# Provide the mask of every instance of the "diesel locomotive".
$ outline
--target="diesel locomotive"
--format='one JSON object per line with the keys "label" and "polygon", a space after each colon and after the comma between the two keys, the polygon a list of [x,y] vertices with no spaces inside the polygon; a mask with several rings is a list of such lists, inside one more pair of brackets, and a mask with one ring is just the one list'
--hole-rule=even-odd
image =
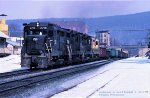
{"label": "diesel locomotive", "polygon": [[94,58],[98,58],[99,56],[99,45],[98,40],[94,37],[72,30],[63,28],[55,24],[44,22],[32,22],[28,24],[26,23],[22,24],[24,25],[24,39],[23,46],[21,52],[21,65],[22,67],[35,68],[46,68],[51,67],[57,64],[66,64],[74,62],[80,62]]}
{"label": "diesel locomotive", "polygon": [[28,24],[26,23],[22,24],[24,25],[24,39],[23,46],[21,52],[21,66],[23,67],[27,67],[31,69],[34,68],[45,68],[52,67],[58,65],[67,65],[72,63],[90,61],[99,59],[116,58],[127,58],[128,56],[128,52],[124,51],[121,49],[108,49],[99,46],[99,41],[97,38],[72,30],[63,28],[55,24],[50,23],[46,22],[32,22]]}

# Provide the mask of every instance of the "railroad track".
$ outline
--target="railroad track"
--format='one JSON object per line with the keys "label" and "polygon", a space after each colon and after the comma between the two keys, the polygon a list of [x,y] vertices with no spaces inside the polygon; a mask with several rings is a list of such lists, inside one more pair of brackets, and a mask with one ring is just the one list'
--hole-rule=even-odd
{"label": "railroad track", "polygon": [[14,79],[20,76],[27,75],[28,74],[37,73],[43,70],[32,70],[26,69],[27,70],[12,71],[14,72],[1,73],[0,76],[0,83],[3,83],[9,81],[16,80]]}
{"label": "railroad track", "polygon": [[52,70],[38,72],[36,73],[32,73],[27,75],[19,76],[16,79],[3,82],[0,83],[0,95],[4,95],[6,93],[11,92],[9,91],[17,89],[23,87],[24,87],[37,83],[49,80],[55,79],[61,77],[62,77],[68,74],[72,74],[78,72],[82,70],[88,69],[90,68],[99,66],[107,64],[113,61],[114,60],[102,60],[104,61],[99,61],[88,63],[77,65],[61,68]]}
{"label": "railroad track", "polygon": [[19,74],[26,73],[30,71],[31,70],[26,69],[28,70],[20,70],[11,72],[1,73],[0,74],[0,78],[7,77]]}

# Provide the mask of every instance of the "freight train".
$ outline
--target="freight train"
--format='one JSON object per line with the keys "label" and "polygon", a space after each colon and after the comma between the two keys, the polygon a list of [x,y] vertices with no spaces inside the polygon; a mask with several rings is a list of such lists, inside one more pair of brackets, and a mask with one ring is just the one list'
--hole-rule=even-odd
{"label": "freight train", "polygon": [[[44,22],[32,22],[28,24],[26,23],[22,24],[24,25],[24,39],[23,46],[21,52],[21,65],[22,67],[35,68],[46,68],[51,67],[55,65],[68,64],[75,62],[80,62],[97,59],[105,59],[110,57],[114,57],[115,56],[111,56],[113,52],[112,53],[110,48],[110,50],[108,50],[99,46],[99,40],[94,37],[90,36],[86,34],[81,33],[77,31],[72,30],[63,28],[55,24]],[[122,55],[122,58],[126,57],[124,56]]]}

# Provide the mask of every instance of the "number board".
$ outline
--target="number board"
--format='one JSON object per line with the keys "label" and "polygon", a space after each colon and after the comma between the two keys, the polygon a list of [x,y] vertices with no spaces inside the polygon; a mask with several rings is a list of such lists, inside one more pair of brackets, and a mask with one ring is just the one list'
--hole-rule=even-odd
{"label": "number board", "polygon": [[41,30],[46,29],[48,28],[46,27],[30,27],[30,30],[37,29],[43,29]]}

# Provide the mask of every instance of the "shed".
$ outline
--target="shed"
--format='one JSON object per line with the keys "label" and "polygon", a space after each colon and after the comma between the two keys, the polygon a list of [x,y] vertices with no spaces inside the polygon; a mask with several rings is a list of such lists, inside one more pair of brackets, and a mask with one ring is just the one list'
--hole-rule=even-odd
{"label": "shed", "polygon": [[8,43],[7,48],[10,50],[11,54],[20,54],[21,52],[21,47],[20,43],[12,41],[8,39],[6,41],[7,45]]}
{"label": "shed", "polygon": [[4,54],[8,52],[7,51],[6,46],[7,48],[6,38],[10,38],[8,36],[1,31],[0,32],[0,54]]}

